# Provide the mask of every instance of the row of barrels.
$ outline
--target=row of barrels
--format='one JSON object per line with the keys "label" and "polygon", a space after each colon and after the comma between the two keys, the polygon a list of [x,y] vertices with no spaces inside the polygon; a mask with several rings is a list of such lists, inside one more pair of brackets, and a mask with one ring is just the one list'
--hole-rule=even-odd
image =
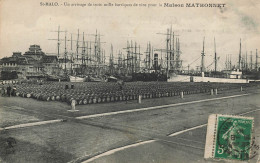
{"label": "row of barrels", "polygon": [[[56,82],[52,83],[46,83],[42,85],[29,85],[23,84],[17,86],[17,91],[16,95],[18,96],[37,99],[37,100],[48,101],[59,101],[66,102],[70,104],[72,99],[76,100],[78,104],[90,104],[97,103],[112,102],[128,100],[136,100],[140,94],[144,98],[156,98],[163,97],[178,96],[182,91],[184,94],[193,94],[209,92],[213,88],[218,88],[218,90],[227,90],[241,87],[241,84],[205,83],[178,83],[156,82],[140,82],[126,83],[121,90],[117,83],[113,83],[77,83],[73,83],[75,89],[65,89],[65,85],[72,84],[67,82],[61,83]],[[250,85],[243,84],[243,86],[248,86]]]}
{"label": "row of barrels", "polygon": [[[202,87],[207,88],[230,87],[237,86],[233,84],[229,84],[207,83],[180,83],[154,82],[136,82],[134,83],[128,83],[124,85],[123,90],[129,90],[144,89],[149,90],[153,89],[157,90],[164,89],[175,89],[177,88],[189,90],[190,89]],[[75,83],[75,88],[71,91],[79,92],[83,92],[87,91],[92,92],[114,92],[119,90],[118,84],[110,83],[94,83],[96,84],[88,83],[82,83],[84,84],[79,83],[79,84]],[[65,85],[68,85],[68,83],[50,83],[52,84],[40,85],[42,86],[37,85],[33,86],[34,85],[30,85],[29,88],[33,89],[35,89],[34,90],[38,88],[42,90],[60,90],[64,89]],[[26,87],[28,88],[25,84],[23,88]],[[70,91],[72,90],[67,90]]]}
{"label": "row of barrels", "polygon": [[[154,98],[167,97],[178,96],[180,95],[180,91],[176,92],[155,92],[151,93],[135,94],[136,93],[128,94],[122,94],[124,93],[119,94],[97,95],[82,95],[80,96],[68,94],[59,95],[51,94],[45,93],[47,94],[35,94],[31,92],[28,92],[16,93],[16,97],[17,96],[28,98],[32,98],[43,101],[57,101],[66,102],[69,104],[71,104],[72,99],[76,100],[76,104],[78,105],[82,105],[100,103],[113,102],[122,101],[137,100],[139,95],[141,95],[143,100],[144,99]],[[183,91],[184,95],[189,94],[193,94],[209,92],[209,90],[205,89],[201,90],[193,91]]]}

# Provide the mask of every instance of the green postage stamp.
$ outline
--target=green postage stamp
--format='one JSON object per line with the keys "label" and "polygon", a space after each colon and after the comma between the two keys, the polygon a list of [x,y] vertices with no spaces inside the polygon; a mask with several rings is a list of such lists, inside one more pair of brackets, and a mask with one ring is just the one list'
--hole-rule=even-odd
{"label": "green postage stamp", "polygon": [[240,160],[242,161],[251,159],[252,152],[251,151],[253,143],[252,138],[253,138],[252,133],[253,132],[254,120],[252,117],[233,116],[227,115],[213,114],[209,116],[207,129],[207,133],[205,149],[204,158],[223,159]]}

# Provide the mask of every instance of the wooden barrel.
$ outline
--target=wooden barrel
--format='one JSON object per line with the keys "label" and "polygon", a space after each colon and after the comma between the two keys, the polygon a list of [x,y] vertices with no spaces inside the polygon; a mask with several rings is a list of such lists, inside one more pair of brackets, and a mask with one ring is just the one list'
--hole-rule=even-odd
{"label": "wooden barrel", "polygon": [[112,102],[116,101],[115,100],[114,96],[112,95],[111,94],[110,101]]}
{"label": "wooden barrel", "polygon": [[101,97],[99,96],[97,99],[97,103],[101,103],[102,101]]}
{"label": "wooden barrel", "polygon": [[123,95],[120,95],[120,96],[119,100],[122,101],[123,99]]}
{"label": "wooden barrel", "polygon": [[97,103],[97,97],[95,95],[93,98],[93,104]]}
{"label": "wooden barrel", "polygon": [[108,98],[106,96],[102,96],[102,102],[106,102],[106,98]]}
{"label": "wooden barrel", "polygon": [[83,100],[83,104],[85,105],[89,102],[88,101],[85,97]]}
{"label": "wooden barrel", "polygon": [[54,95],[52,95],[51,98],[52,101],[56,101],[54,100],[56,99]]}
{"label": "wooden barrel", "polygon": [[108,95],[106,98],[106,102],[110,102],[110,97]]}
{"label": "wooden barrel", "polygon": [[91,104],[93,103],[93,97],[91,95],[88,100],[88,103]]}
{"label": "wooden barrel", "polygon": [[82,105],[83,103],[83,98],[77,98],[76,100],[79,105]]}
{"label": "wooden barrel", "polygon": [[66,96],[65,95],[61,95],[61,101],[64,102],[66,101]]}
{"label": "wooden barrel", "polygon": [[57,101],[61,100],[60,99],[60,95],[57,95],[56,98]]}
{"label": "wooden barrel", "polygon": [[42,100],[42,95],[40,94],[37,95],[37,100]]}
{"label": "wooden barrel", "polygon": [[46,95],[42,95],[42,99],[43,101],[47,101],[47,96]]}
{"label": "wooden barrel", "polygon": [[50,101],[51,100],[50,96],[47,96],[47,97],[46,101]]}

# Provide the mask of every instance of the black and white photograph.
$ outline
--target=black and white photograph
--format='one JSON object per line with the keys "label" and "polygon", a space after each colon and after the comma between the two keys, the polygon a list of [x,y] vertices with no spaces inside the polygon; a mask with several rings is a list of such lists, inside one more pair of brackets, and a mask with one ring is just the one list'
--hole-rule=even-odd
{"label": "black and white photograph", "polygon": [[260,163],[260,54],[260,1],[255,0],[86,0],[0,0],[0,163],[194,163],[240,162]]}

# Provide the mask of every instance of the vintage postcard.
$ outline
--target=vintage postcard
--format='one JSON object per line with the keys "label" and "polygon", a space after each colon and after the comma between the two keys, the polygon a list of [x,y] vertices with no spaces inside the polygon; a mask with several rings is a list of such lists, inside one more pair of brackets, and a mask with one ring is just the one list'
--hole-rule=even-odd
{"label": "vintage postcard", "polygon": [[260,1],[256,0],[58,0],[0,0],[0,162],[9,163],[129,163],[185,163],[240,162],[259,163],[260,125],[260,67],[259,60],[260,38]]}
{"label": "vintage postcard", "polygon": [[207,138],[205,148],[205,152],[204,157],[206,158],[227,159],[242,160],[248,160],[253,156],[251,151],[253,147],[255,142],[252,141],[253,135],[252,136],[253,130],[254,122],[252,117],[231,116],[225,115],[217,115],[214,114],[209,116],[208,124],[207,129]]}

